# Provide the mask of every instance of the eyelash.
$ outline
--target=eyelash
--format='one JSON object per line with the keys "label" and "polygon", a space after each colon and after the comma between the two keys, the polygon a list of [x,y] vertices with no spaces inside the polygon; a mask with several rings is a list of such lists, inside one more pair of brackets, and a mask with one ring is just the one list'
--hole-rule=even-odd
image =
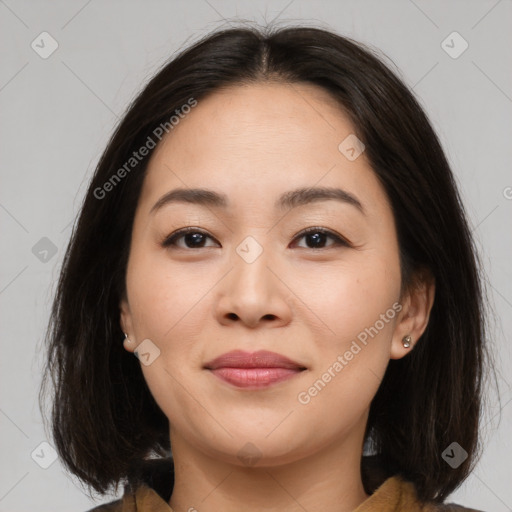
{"label": "eyelash", "polygon": [[[325,250],[336,246],[351,247],[353,246],[344,238],[340,235],[330,230],[319,227],[311,227],[303,230],[296,235],[293,240],[301,238],[310,234],[315,234],[319,233],[324,234],[334,240],[334,244],[330,246],[318,249],[306,247],[302,247],[305,249],[309,249],[315,251]],[[213,240],[216,240],[206,232],[200,229],[192,227],[187,227],[179,230],[166,237],[161,244],[163,248],[168,248],[172,247],[180,249],[190,250],[194,250],[194,248],[188,248],[179,247],[176,245],[176,241],[185,235],[191,233],[198,233],[206,236]],[[196,249],[203,249],[204,247],[195,248]]]}

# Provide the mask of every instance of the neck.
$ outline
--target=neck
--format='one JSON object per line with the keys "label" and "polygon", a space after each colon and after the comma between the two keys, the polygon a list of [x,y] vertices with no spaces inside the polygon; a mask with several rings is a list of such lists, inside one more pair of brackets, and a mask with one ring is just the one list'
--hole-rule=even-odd
{"label": "neck", "polygon": [[367,498],[362,482],[360,468],[362,452],[362,440],[356,431],[352,434],[353,439],[345,438],[342,443],[328,445],[308,456],[287,464],[273,465],[271,460],[265,465],[261,459],[256,468],[218,460],[193,447],[171,429],[171,441],[175,472],[175,482],[169,504],[175,511],[208,512],[218,511],[237,512],[242,508],[247,512],[265,510],[271,512],[318,510],[325,512],[351,512]]}

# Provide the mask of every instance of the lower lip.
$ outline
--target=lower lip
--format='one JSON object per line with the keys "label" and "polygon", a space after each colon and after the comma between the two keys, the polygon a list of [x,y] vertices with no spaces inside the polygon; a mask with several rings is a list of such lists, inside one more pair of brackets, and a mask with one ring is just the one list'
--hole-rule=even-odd
{"label": "lower lip", "polygon": [[229,383],[241,388],[254,388],[252,389],[264,388],[289,379],[302,372],[298,369],[276,368],[236,368],[224,367],[213,370],[210,370],[215,376]]}

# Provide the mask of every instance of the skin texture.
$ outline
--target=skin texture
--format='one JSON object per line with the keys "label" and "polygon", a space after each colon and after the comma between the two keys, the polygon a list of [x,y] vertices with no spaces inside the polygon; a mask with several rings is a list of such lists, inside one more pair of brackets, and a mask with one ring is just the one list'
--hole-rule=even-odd
{"label": "skin texture", "polygon": [[[367,498],[361,482],[360,463],[367,412],[390,359],[404,357],[414,346],[426,327],[434,296],[434,284],[427,280],[400,296],[401,284],[398,246],[393,215],[385,193],[363,154],[351,162],[337,147],[355,129],[331,97],[321,89],[309,85],[266,83],[226,88],[200,101],[156,149],[150,161],[135,217],[127,273],[127,300],[121,302],[121,326],[133,342],[124,346],[129,351],[148,338],[161,352],[149,366],[140,364],[150,390],[170,423],[170,435],[177,477],[169,504],[178,512],[195,507],[199,512],[252,510],[287,511],[351,511]],[[233,349],[275,351],[307,367],[291,379],[260,390],[241,389],[224,382],[203,367],[206,362]],[[306,405],[298,400],[299,393],[306,391],[346,352],[364,329],[372,326],[398,301],[402,309],[351,359]],[[351,204],[327,199],[283,211],[273,207],[278,195],[299,187],[339,187],[357,197],[364,209],[364,214]],[[169,204],[151,215],[150,210],[160,197],[174,188],[206,188],[226,194],[230,203],[227,209],[181,202]],[[181,237],[173,247],[160,245],[173,232],[189,225],[207,233],[202,247],[194,248],[193,239]],[[340,245],[327,236],[316,245],[311,236],[296,236],[308,227],[326,228],[348,239],[351,246]],[[236,250],[248,235],[256,239],[263,252],[250,264]],[[402,339],[408,333],[413,339],[411,348],[403,348]],[[256,460],[249,463],[242,457],[253,450]]]}

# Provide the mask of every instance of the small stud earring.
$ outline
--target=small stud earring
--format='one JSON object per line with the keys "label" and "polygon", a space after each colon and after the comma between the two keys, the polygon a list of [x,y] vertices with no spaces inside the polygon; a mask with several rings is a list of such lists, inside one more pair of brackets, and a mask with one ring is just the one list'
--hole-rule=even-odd
{"label": "small stud earring", "polygon": [[133,343],[132,340],[129,339],[127,333],[123,333],[125,334],[125,339],[124,341],[129,344]]}
{"label": "small stud earring", "polygon": [[412,345],[411,344],[412,339],[410,335],[407,335],[403,337],[402,342],[404,348],[408,348]]}

